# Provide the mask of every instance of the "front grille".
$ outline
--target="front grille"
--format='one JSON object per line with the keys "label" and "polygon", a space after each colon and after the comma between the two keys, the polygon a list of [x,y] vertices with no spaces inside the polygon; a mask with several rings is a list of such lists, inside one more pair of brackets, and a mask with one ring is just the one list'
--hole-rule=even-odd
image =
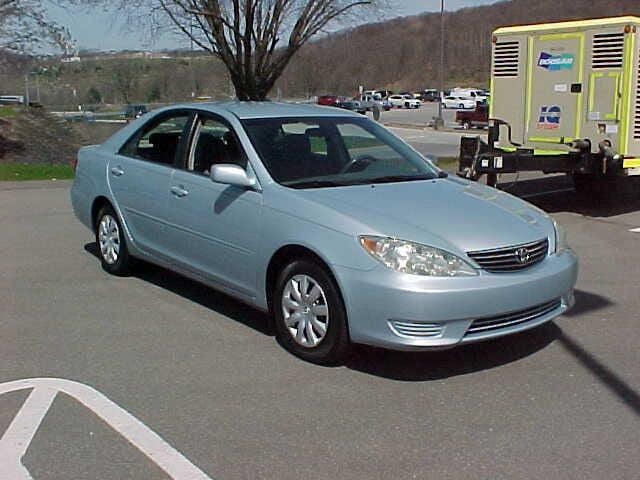
{"label": "front grille", "polygon": [[522,270],[530,267],[542,261],[546,256],[548,252],[548,239],[497,249],[468,252],[467,255],[475,261],[479,266],[487,271],[495,273],[512,272]]}
{"label": "front grille", "polygon": [[490,331],[513,326],[535,320],[548,314],[561,307],[561,299],[556,299],[550,302],[523,310],[474,320],[466,333],[467,334]]}
{"label": "front grille", "polygon": [[425,338],[438,336],[442,333],[443,327],[441,323],[422,323],[410,321],[399,321],[393,320],[389,322],[391,330],[395,333],[400,336],[416,338]]}

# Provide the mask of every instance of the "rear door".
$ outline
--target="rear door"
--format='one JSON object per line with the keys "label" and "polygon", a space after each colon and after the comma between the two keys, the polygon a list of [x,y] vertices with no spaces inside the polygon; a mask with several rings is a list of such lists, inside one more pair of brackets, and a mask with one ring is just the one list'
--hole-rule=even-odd
{"label": "rear door", "polygon": [[531,143],[552,144],[561,144],[580,137],[583,93],[585,87],[583,81],[584,34],[579,32],[548,34],[532,37],[529,41],[529,54],[527,100],[527,141]]}
{"label": "rear door", "polygon": [[183,143],[190,124],[190,113],[186,111],[175,111],[152,118],[144,127],[134,134],[114,157],[109,161],[108,168],[109,183],[114,197],[126,224],[137,246],[143,250],[158,255],[166,256],[167,251],[170,246],[167,242],[166,232],[167,212],[171,178],[177,161],[181,157],[184,147]]}

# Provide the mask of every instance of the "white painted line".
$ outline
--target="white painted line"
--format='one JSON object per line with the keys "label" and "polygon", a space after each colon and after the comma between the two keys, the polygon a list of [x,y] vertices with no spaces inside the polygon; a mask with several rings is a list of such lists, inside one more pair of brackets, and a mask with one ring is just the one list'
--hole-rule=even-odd
{"label": "white painted line", "polygon": [[22,464],[22,458],[57,394],[61,392],[70,396],[90,410],[121,435],[172,478],[176,480],[212,480],[208,476],[142,422],[98,391],[84,384],[63,379],[53,378],[35,378],[14,381],[0,384],[0,395],[19,390],[32,389],[31,393],[0,440],[0,479],[23,480],[32,480],[30,474]]}
{"label": "white painted line", "polygon": [[640,227],[636,228],[634,228],[629,230],[630,232],[635,233],[640,233]]}

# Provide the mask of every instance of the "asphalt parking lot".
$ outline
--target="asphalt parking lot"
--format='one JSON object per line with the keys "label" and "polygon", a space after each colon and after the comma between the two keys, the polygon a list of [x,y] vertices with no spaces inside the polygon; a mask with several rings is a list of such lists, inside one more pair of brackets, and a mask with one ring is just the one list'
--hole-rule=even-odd
{"label": "asphalt parking lot", "polygon": [[[635,479],[640,471],[640,313],[640,217],[640,202],[628,199],[604,204],[580,201],[562,176],[502,185],[552,213],[567,228],[570,242],[581,261],[575,308],[557,321],[523,334],[448,351],[404,354],[358,346],[344,367],[321,367],[302,362],[283,351],[266,327],[266,317],[221,294],[158,267],[141,264],[130,278],[111,277],[100,269],[91,233],[75,220],[70,207],[68,182],[0,183],[2,269],[0,273],[0,431],[0,478],[22,478],[8,475],[7,432],[27,438],[23,463],[34,479],[193,478],[236,479],[362,479],[457,478]],[[87,394],[47,396],[57,384],[44,383],[42,401],[24,404],[28,388],[2,393],[2,383],[36,377],[67,379],[91,388]],[[429,149],[428,133],[400,132],[416,145],[422,152]],[[99,395],[109,399],[99,411],[95,406]],[[28,427],[14,429],[20,416]],[[203,477],[188,474],[191,464]]]}

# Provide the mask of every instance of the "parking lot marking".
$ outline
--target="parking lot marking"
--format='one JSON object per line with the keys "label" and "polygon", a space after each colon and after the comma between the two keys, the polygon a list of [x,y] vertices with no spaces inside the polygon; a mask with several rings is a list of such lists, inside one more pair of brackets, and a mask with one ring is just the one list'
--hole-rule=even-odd
{"label": "parking lot marking", "polygon": [[32,480],[31,475],[22,463],[22,459],[40,425],[44,419],[56,396],[60,392],[70,396],[90,410],[139,450],[150,460],[175,480],[213,480],[203,472],[152,430],[131,414],[96,390],[86,385],[68,380],[56,378],[34,378],[14,381],[0,384],[0,395],[31,388],[31,392],[0,440],[0,479],[23,480]]}
{"label": "parking lot marking", "polygon": [[633,228],[629,230],[630,232],[635,233],[640,233],[640,227],[636,228]]}

